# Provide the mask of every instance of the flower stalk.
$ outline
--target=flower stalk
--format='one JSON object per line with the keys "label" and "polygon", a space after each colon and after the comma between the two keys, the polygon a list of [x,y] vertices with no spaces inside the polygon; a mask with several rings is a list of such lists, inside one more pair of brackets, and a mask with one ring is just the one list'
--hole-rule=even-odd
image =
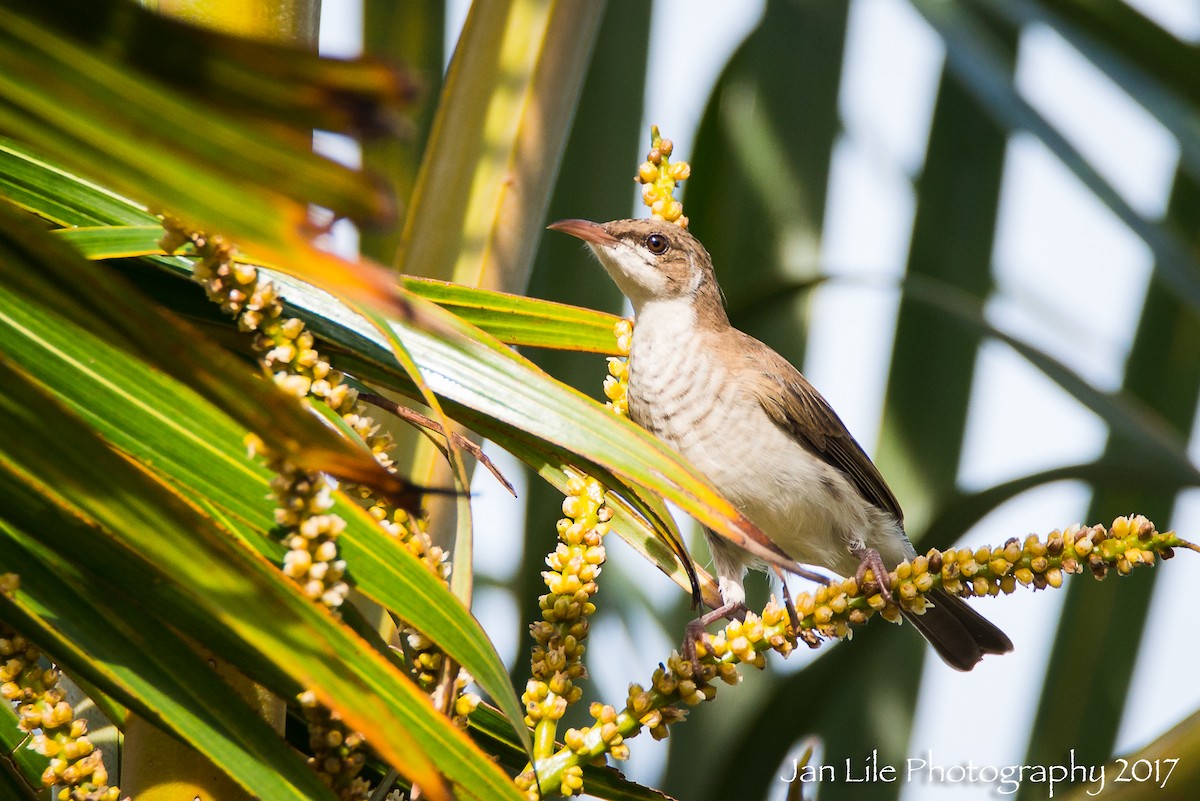
{"label": "flower stalk", "polygon": [[[315,348],[315,338],[301,319],[285,317],[283,303],[272,283],[264,279],[256,266],[237,261],[235,247],[222,237],[190,231],[173,218],[166,218],[161,246],[167,254],[189,244],[196,257],[193,274],[211,300],[236,321],[239,329],[254,336],[253,346],[278,387],[300,399],[327,404],[360,437],[383,468],[394,471],[393,439],[373,418],[359,395]],[[252,433],[246,437],[249,456],[261,455],[276,474],[270,485],[278,503],[274,519],[288,548],[281,570],[301,587],[305,595],[337,613],[351,591],[336,541],[347,526],[344,519],[332,512],[336,482],[328,476],[300,468],[267,449],[261,438]],[[367,798],[370,788],[358,776],[364,762],[362,734],[347,731],[339,717],[315,704],[308,692],[300,696],[300,707],[308,721],[314,750],[313,767],[345,801]],[[447,554],[428,537],[424,521],[359,485],[342,485],[344,490],[365,504],[371,517],[445,583],[451,572]],[[417,630],[403,625],[399,631],[411,677],[427,693],[437,692],[449,663],[440,649]],[[469,679],[460,674],[448,689],[456,694],[450,713],[460,724],[479,701],[478,696],[462,692]]]}
{"label": "flower stalk", "polygon": [[610,707],[594,710],[598,725],[566,732],[562,749],[537,763],[538,789],[544,793],[559,791],[563,781],[607,753],[619,759],[628,753],[625,741],[647,728],[656,740],[668,736],[668,727],[686,717],[686,708],[716,697],[716,679],[731,685],[740,681],[739,664],[765,667],[765,652],[772,649],[786,657],[801,640],[815,647],[820,638],[849,638],[853,627],[864,624],[875,614],[898,624],[904,611],[920,615],[929,603],[928,594],[938,587],[964,597],[1009,594],[1021,586],[1036,590],[1061,587],[1065,574],[1089,572],[1099,581],[1113,572],[1125,576],[1136,567],[1171,558],[1178,547],[1200,552],[1200,547],[1177,536],[1174,532],[1161,533],[1145,516],[1119,517],[1109,526],[1073,526],[1042,538],[1010,539],[1000,546],[965,549],[930,550],[927,554],[902,563],[887,576],[893,600],[885,600],[877,591],[866,596],[853,578],[795,596],[800,631],[793,629],[786,610],[772,598],[760,615],[748,614],[744,621],[733,621],[698,644],[699,674],[693,664],[676,653],[655,671],[648,689],[632,684],[623,710]]}
{"label": "flower stalk", "polygon": [[[540,598],[543,619],[530,627],[535,640],[530,679],[523,697],[527,709],[526,724],[532,726],[536,772],[532,766],[516,777],[515,784],[532,799],[540,799],[545,792],[557,792],[567,797],[583,792],[582,765],[606,755],[625,760],[630,752],[622,739],[636,733],[646,718],[653,732],[665,734],[665,726],[683,716],[672,711],[662,712],[647,707],[638,719],[607,705],[593,703],[589,710],[596,723],[582,729],[568,729],[563,736],[567,747],[555,753],[558,722],[582,693],[574,682],[587,676],[582,661],[589,617],[596,609],[591,601],[605,556],[601,542],[612,514],[604,504],[604,486],[588,476],[571,478],[563,508],[566,517],[558,521],[560,544],[546,559],[553,572],[542,573],[551,592]],[[658,126],[653,127],[651,149],[634,179],[643,186],[643,201],[655,217],[686,227],[688,222],[673,194],[678,183],[691,175],[687,162],[669,162],[674,143],[661,137]],[[633,321],[622,319],[613,326],[619,355],[608,359],[608,374],[602,384],[608,407],[617,416],[628,418],[628,363],[633,331]]]}
{"label": "flower stalk", "polygon": [[[562,505],[564,516],[558,523],[559,546],[545,558],[550,569],[542,574],[549,592],[539,598],[542,619],[529,626],[535,642],[531,659],[531,677],[522,698],[527,710],[525,723],[534,729],[534,758],[540,761],[555,752],[558,723],[569,706],[581,699],[582,691],[575,683],[587,675],[582,659],[589,630],[588,619],[597,609],[591,599],[597,591],[596,582],[606,558],[603,542],[613,512],[604,503],[604,487],[591,477],[573,476],[568,483],[568,493]],[[582,776],[570,771],[562,774],[554,789],[564,795],[576,794],[582,787]],[[533,772],[529,769],[515,779],[519,788],[532,792]]]}
{"label": "flower stalk", "polygon": [[[263,279],[257,267],[236,260],[236,248],[224,238],[191,231],[170,217],[164,219],[165,233],[160,245],[169,254],[188,244],[197,256],[192,275],[204,288],[209,298],[235,319],[240,330],[254,334],[254,346],[278,386],[298,397],[323,403],[336,412],[362,438],[380,465],[393,470],[391,453],[394,443],[389,433],[383,431],[340,371],[335,370],[315,347],[315,339],[299,318],[285,318],[283,302],[272,283]],[[336,555],[336,539],[346,523],[328,512],[334,483],[326,477],[305,474],[264,452],[262,440],[251,434],[246,444],[252,455],[263,453],[281,478],[273,486],[281,504],[276,516],[291,551],[285,559],[285,570],[311,594],[322,584],[322,600],[335,611],[349,589],[337,586],[345,565],[327,557]],[[345,485],[341,488],[369,503],[368,512],[388,533],[402,541],[434,573],[445,580],[450,570],[445,552],[431,542],[419,520],[363,487]],[[307,522],[314,516],[324,518],[316,523]],[[324,593],[334,591],[326,600]]]}

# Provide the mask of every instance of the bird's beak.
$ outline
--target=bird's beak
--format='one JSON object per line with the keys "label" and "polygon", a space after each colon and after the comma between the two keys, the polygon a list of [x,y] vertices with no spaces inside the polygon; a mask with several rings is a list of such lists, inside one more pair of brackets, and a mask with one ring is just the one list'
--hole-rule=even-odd
{"label": "bird's beak", "polygon": [[551,230],[562,231],[578,238],[589,244],[610,247],[619,243],[619,240],[607,232],[603,226],[590,221],[579,219],[565,219],[553,223],[546,227]]}

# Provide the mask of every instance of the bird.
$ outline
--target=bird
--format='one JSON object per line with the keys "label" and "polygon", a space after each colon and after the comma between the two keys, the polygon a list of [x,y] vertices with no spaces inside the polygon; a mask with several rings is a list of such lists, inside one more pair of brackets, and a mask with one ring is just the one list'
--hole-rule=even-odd
{"label": "bird", "polygon": [[[765,344],[731,325],[709,253],[697,238],[681,226],[651,217],[598,223],[579,219],[560,220],[547,227],[582,239],[630,302],[635,316],[629,360],[627,399],[630,419],[679,452],[789,559],[863,581],[869,569],[881,593],[889,596],[886,571],[917,555],[905,532],[901,507],[882,475],[827,401],[789,361]],[[1013,644],[1003,632],[957,596],[934,589],[923,614],[905,614],[945,663],[960,671],[970,670],[986,655],[1010,652]],[[747,611],[743,581],[747,568],[768,569],[761,556],[705,530],[723,604],[689,624],[684,651],[716,619],[743,619]]]}

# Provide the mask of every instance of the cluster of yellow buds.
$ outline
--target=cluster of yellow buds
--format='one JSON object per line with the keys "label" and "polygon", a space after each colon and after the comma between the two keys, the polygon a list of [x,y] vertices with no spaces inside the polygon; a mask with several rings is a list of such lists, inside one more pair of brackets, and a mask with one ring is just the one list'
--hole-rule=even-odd
{"label": "cluster of yellow buds", "polygon": [[[394,465],[391,455],[394,443],[390,434],[384,431],[368,411],[368,407],[358,399],[358,391],[345,382],[345,374],[332,368],[315,348],[315,338],[299,318],[290,318],[259,329],[255,344],[267,369],[271,371],[277,385],[298,398],[309,397],[323,402],[331,409],[339,413],[344,421],[363,441],[380,464],[389,469]],[[358,488],[359,496],[366,498],[369,493],[363,488]]]}
{"label": "cluster of yellow buds", "polygon": [[401,634],[410,674],[419,687],[427,693],[435,690],[441,678],[441,672],[445,662],[445,655],[435,644],[417,630],[410,627],[403,627]]}
{"label": "cluster of yellow buds", "polygon": [[315,339],[300,319],[283,317],[284,307],[272,283],[262,279],[256,266],[238,261],[235,247],[220,236],[211,236],[188,230],[178,221],[168,217],[163,222],[165,232],[159,246],[168,254],[189,243],[197,258],[193,270],[193,278],[202,285],[210,299],[236,320],[241,331],[256,332],[255,346],[280,387],[298,397],[311,397],[322,401],[335,411],[359,434],[384,466],[391,466],[390,451],[392,444],[389,434],[383,433],[359,400],[357,391],[345,383],[345,376],[330,365],[314,347]]}
{"label": "cluster of yellow buds", "polygon": [[[551,569],[542,573],[549,591],[539,598],[542,618],[529,627],[535,642],[531,658],[531,677],[522,698],[526,708],[526,724],[534,727],[534,756],[539,759],[553,754],[558,721],[563,717],[569,704],[579,700],[583,692],[575,683],[587,675],[582,660],[589,628],[588,617],[596,611],[591,599],[597,591],[596,582],[606,558],[603,537],[608,532],[612,511],[604,504],[604,487],[591,477],[571,476],[562,508],[565,516],[556,524],[560,543],[545,559]],[[556,789],[564,794],[578,793],[582,785],[582,776],[573,774],[560,782]],[[518,788],[533,792],[531,769],[517,779]]]}
{"label": "cluster of yellow buds", "polygon": [[[658,703],[659,697],[664,697],[659,688],[671,690],[671,681],[678,682],[674,675],[674,664],[679,658],[673,654],[670,660],[672,678],[668,678],[668,668],[661,664],[654,674],[652,681],[653,692],[646,690],[640,684],[632,683],[629,688],[625,711],[643,727],[647,729],[655,740],[665,739],[669,735],[668,727],[686,718],[687,711],[676,705]],[[687,674],[686,680],[691,683],[684,688],[685,693],[679,699],[689,706],[699,702],[702,693],[707,698],[707,692],[711,687],[702,674],[700,684],[696,682],[692,664],[688,661],[686,669],[679,665]],[[714,678],[715,673],[707,678]]]}
{"label": "cluster of yellow buds", "polygon": [[312,396],[323,401],[334,410],[351,410],[357,402],[357,391],[343,383],[344,376],[333,369],[314,347],[315,341],[313,335],[298,318],[288,318],[277,325],[265,326],[259,330],[255,343],[256,347],[263,356],[264,363],[274,376],[277,384],[298,398]]}
{"label": "cluster of yellow buds", "polygon": [[535,680],[547,682],[557,679],[563,683],[554,692],[571,704],[579,699],[581,691],[571,683],[585,675],[582,658],[588,633],[588,617],[596,611],[591,599],[597,591],[596,580],[607,557],[602,541],[609,528],[612,512],[604,503],[604,487],[593,478],[574,476],[568,483],[568,493],[562,505],[564,516],[557,524],[560,543],[545,559],[551,570],[542,573],[549,592],[539,598],[543,619],[531,625],[531,632],[536,642],[532,655],[532,674]]}
{"label": "cluster of yellow buds", "polygon": [[[543,619],[530,626],[536,643],[532,653],[532,675],[522,699],[527,710],[526,723],[534,728],[534,754],[539,763],[554,752],[557,723],[564,715],[569,704],[578,701],[583,691],[574,683],[587,675],[582,662],[589,626],[587,618],[596,611],[591,599],[597,590],[596,581],[606,557],[602,540],[608,530],[612,512],[605,504],[603,486],[591,477],[573,476],[568,483],[568,493],[563,503],[564,518],[558,521],[559,546],[545,559],[551,570],[542,573],[550,592],[539,598]],[[598,724],[583,731],[607,737],[603,752],[625,759],[629,751],[613,733],[608,707],[593,703],[591,711]],[[560,772],[552,790],[568,796],[579,794],[583,788],[582,768],[577,765]],[[534,769],[530,768],[516,778],[517,787],[533,799],[541,797],[535,783]],[[579,730],[571,729],[564,736],[568,743],[577,742],[582,735]]]}
{"label": "cluster of yellow buds", "polygon": [[470,715],[477,709],[482,700],[478,694],[466,690],[473,678],[465,670],[460,670],[454,682],[453,690],[455,699],[451,714],[452,721],[462,730],[468,729]]}
{"label": "cluster of yellow buds", "polygon": [[299,470],[272,460],[276,474],[270,483],[278,504],[275,513],[275,521],[285,532],[283,539],[288,548],[284,558],[283,572],[298,583],[306,596],[335,611],[339,609],[351,590],[345,580],[346,562],[339,558],[337,540],[346,527],[344,519],[332,512],[334,482],[322,474]]}
{"label": "cluster of yellow buds", "polygon": [[633,324],[631,320],[621,319],[613,326],[620,357],[608,357],[608,374],[604,380],[603,389],[605,396],[609,399],[606,405],[615,414],[622,417],[628,417],[628,389],[629,373],[628,358],[631,346]]}
{"label": "cluster of yellow buds", "polygon": [[236,251],[233,245],[219,235],[210,236],[186,230],[179,221],[167,217],[164,221],[165,234],[159,244],[165,253],[171,253],[190,243],[198,257],[193,269],[193,278],[203,286],[209,299],[219,304],[224,312],[237,320],[240,329],[248,333],[276,320],[282,312],[282,305],[278,300],[274,286],[268,282],[260,282],[257,269],[251,265],[235,261]]}
{"label": "cluster of yellow buds", "polygon": [[[386,468],[392,468],[391,452],[394,444],[390,434],[384,431],[369,413],[365,404],[359,401],[358,391],[345,382],[344,374],[332,368],[316,349],[313,335],[298,318],[290,318],[259,329],[255,344],[267,369],[271,371],[277,385],[298,398],[309,397],[323,402],[332,410],[338,412],[347,424],[366,444],[377,461]],[[365,497],[365,489],[358,493]]]}
{"label": "cluster of yellow buds", "polygon": [[[433,544],[426,530],[427,524],[424,519],[415,517],[404,510],[380,499],[374,499],[368,511],[372,518],[424,564],[426,568],[444,582],[449,581],[450,565],[447,552]],[[443,652],[431,641],[415,629],[403,625],[400,632],[410,674],[419,686],[427,692],[434,690],[439,684],[445,659]]]}
{"label": "cluster of yellow buds", "polygon": [[27,747],[48,758],[49,763],[41,778],[45,787],[59,785],[63,787],[58,797],[61,801],[119,801],[120,788],[109,785],[102,754],[88,739],[86,720],[75,717],[72,705],[66,701],[58,684],[59,672],[52,668],[43,668],[39,665],[40,651],[25,638],[5,625],[0,624],[0,696],[16,705],[21,730],[32,734]]}
{"label": "cluster of yellow buds", "polygon": [[[594,703],[589,710],[596,723],[582,729],[570,729],[564,735],[564,748],[550,757],[539,760],[536,781],[532,768],[518,777],[517,783],[530,799],[541,797],[537,793],[559,792],[564,795],[578,794],[582,789],[582,768],[607,754],[617,759],[628,759],[629,751],[626,741],[647,728],[655,739],[664,739],[668,733],[667,727],[686,718],[685,706],[691,706],[716,697],[717,687],[712,683],[718,679],[728,684],[736,684],[741,679],[735,664],[708,657],[698,665],[674,652],[665,666],[661,664],[655,671],[649,691],[636,683],[630,686],[625,708],[619,711],[612,706]],[[788,626],[786,616],[780,609],[783,630]]]}
{"label": "cluster of yellow buds", "polygon": [[368,512],[382,528],[402,543],[412,553],[419,558],[428,569],[444,582],[448,581],[451,567],[447,553],[441,548],[433,543],[427,532],[427,521],[423,518],[415,517],[402,508],[397,507],[382,499],[373,499],[372,505],[368,508]]}
{"label": "cluster of yellow buds", "polygon": [[339,801],[366,801],[371,795],[371,783],[359,776],[366,761],[364,749],[365,739],[361,733],[348,731],[337,714],[318,703],[313,693],[305,692],[299,696],[300,707],[309,725],[309,741],[313,754],[308,761],[323,782],[335,792]]}
{"label": "cluster of yellow buds", "polygon": [[674,152],[671,140],[662,138],[657,126],[653,126],[651,147],[646,160],[639,167],[635,180],[643,186],[642,192],[643,202],[651,211],[652,217],[664,220],[686,228],[689,220],[683,214],[682,204],[673,197],[677,183],[690,178],[691,168],[687,162],[679,161],[671,164],[669,156]]}
{"label": "cluster of yellow buds", "polygon": [[727,672],[721,672],[720,668],[728,668],[738,663],[750,665],[759,669],[765,668],[764,648],[769,648],[786,657],[795,647],[794,639],[788,635],[788,620],[786,611],[773,598],[764,609],[761,616],[749,612],[742,621],[732,620],[719,632],[707,641],[707,648],[718,661],[718,667],[722,679],[728,681]]}

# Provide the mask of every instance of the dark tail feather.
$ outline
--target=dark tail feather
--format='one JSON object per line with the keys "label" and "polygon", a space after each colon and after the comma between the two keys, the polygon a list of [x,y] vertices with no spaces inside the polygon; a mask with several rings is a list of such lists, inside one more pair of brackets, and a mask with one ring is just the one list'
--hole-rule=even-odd
{"label": "dark tail feather", "polygon": [[1012,642],[1001,630],[973,609],[962,599],[939,590],[928,593],[933,605],[927,607],[923,615],[905,615],[948,665],[960,671],[969,671],[987,654],[1002,654],[1013,650]]}

